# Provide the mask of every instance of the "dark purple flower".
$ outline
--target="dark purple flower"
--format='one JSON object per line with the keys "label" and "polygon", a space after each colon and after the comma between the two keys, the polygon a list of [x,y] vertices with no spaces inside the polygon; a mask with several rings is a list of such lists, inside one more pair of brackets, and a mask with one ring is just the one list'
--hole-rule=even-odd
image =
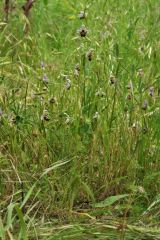
{"label": "dark purple flower", "polygon": [[86,36],[88,32],[87,28],[83,25],[78,31],[78,33],[79,33],[81,37],[86,37]]}

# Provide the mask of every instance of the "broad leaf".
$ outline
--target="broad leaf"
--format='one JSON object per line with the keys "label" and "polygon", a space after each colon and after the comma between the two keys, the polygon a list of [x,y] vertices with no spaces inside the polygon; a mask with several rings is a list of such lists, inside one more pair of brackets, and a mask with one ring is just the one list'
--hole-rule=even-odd
{"label": "broad leaf", "polygon": [[122,195],[111,196],[105,199],[105,200],[95,204],[93,206],[97,208],[101,208],[110,206],[119,200],[124,198],[130,195],[126,194],[124,194]]}

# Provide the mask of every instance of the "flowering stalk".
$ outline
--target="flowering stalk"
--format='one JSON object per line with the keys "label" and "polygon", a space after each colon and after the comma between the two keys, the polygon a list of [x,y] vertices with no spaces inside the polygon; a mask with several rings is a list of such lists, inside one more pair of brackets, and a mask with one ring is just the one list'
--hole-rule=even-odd
{"label": "flowering stalk", "polygon": [[32,7],[33,7],[33,2],[34,4],[35,0],[27,0],[26,2],[22,7],[22,8],[24,11],[25,16],[28,17],[29,15],[29,13]]}
{"label": "flowering stalk", "polygon": [[6,21],[8,21],[9,11],[10,0],[5,0],[4,6],[4,10],[6,17]]}
{"label": "flowering stalk", "polygon": [[[31,9],[32,8],[35,1],[36,0],[27,0],[26,3],[22,6],[23,12],[24,10],[24,15],[28,18],[29,18],[29,14]],[[29,29],[29,27],[28,22],[25,27],[25,33],[27,33]]]}

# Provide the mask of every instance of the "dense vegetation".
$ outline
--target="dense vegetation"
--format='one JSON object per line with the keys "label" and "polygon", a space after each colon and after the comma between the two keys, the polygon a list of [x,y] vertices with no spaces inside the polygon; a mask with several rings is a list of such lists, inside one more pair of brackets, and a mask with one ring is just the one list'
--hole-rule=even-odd
{"label": "dense vegetation", "polygon": [[[151,236],[160,236],[160,230],[152,227],[158,226],[160,215],[160,85],[160,6],[158,0],[48,0],[39,1],[12,0],[1,1],[0,34],[0,209],[0,236],[3,240],[10,239],[83,239],[95,239],[106,239],[106,228],[135,230]],[[117,237],[124,239],[125,234]],[[72,225],[73,221],[77,224]]]}

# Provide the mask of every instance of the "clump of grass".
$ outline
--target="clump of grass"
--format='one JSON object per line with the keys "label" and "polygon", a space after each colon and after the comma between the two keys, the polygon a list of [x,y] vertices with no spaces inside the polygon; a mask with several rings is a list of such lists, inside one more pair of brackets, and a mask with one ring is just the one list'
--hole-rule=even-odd
{"label": "clump of grass", "polygon": [[[114,1],[91,1],[87,5],[85,1],[56,1],[39,1],[33,6],[34,1],[26,1],[22,11],[21,6],[23,1],[17,1],[16,9],[11,13],[7,24],[3,22],[4,16],[8,18],[8,8],[4,12],[0,24],[0,41],[1,45],[0,54],[0,153],[0,162],[1,234],[5,239],[7,233],[11,240],[12,235],[16,238],[20,233],[20,238],[23,231],[26,237],[41,215],[42,226],[45,221],[72,222],[74,218],[72,213],[76,211],[76,216],[90,216],[91,220],[105,218],[107,214],[111,216],[121,217],[121,225],[125,225],[128,217],[139,219],[144,223],[156,222],[159,217],[159,209],[155,201],[155,196],[159,196],[159,144],[160,140],[159,121],[159,72],[160,55],[158,51],[159,43],[159,37],[157,33],[158,20],[157,1],[130,1],[126,0],[118,3]],[[96,204],[106,203],[110,198],[127,195],[127,199],[120,199],[97,210]],[[29,23],[28,16],[31,22],[30,30],[25,34],[23,30]],[[13,211],[13,215],[7,212],[7,206],[16,206]],[[5,225],[8,215],[12,222],[6,230]],[[17,230],[17,223],[21,224],[21,229]],[[0,6],[4,9],[4,4],[0,2]],[[152,206],[147,212],[148,206]],[[13,227],[16,233],[12,233]]]}

